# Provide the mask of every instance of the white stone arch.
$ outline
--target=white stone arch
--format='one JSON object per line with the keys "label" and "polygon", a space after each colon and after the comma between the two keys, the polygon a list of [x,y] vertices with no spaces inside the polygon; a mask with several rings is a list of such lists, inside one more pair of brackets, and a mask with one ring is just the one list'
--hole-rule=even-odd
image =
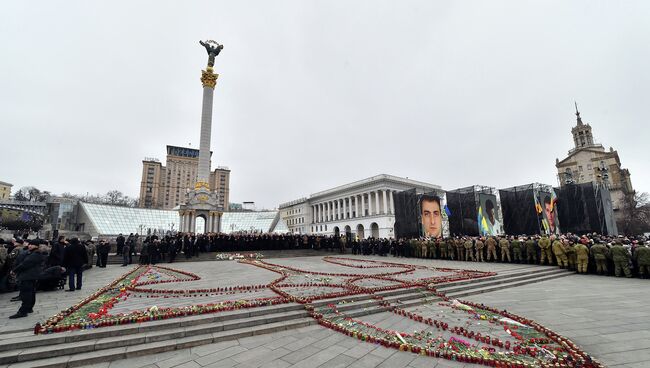
{"label": "white stone arch", "polygon": [[370,233],[371,237],[375,238],[379,238],[379,226],[376,222],[372,222],[370,226]]}
{"label": "white stone arch", "polygon": [[204,214],[200,214],[195,217],[195,223],[194,232],[198,234],[201,234],[206,233],[207,229],[207,218]]}
{"label": "white stone arch", "polygon": [[365,234],[364,227],[362,224],[358,224],[356,229],[357,233],[358,240],[359,239],[365,239]]}

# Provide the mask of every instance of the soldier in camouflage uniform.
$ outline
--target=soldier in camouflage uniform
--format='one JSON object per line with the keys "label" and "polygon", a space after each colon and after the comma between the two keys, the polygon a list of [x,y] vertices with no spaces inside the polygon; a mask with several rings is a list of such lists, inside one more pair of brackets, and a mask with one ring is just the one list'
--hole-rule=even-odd
{"label": "soldier in camouflage uniform", "polygon": [[450,260],[454,260],[455,258],[455,244],[453,240],[453,238],[448,238],[446,242],[446,246],[448,258]]}
{"label": "soldier in camouflage uniform", "polygon": [[484,246],[485,246],[483,240],[485,239],[481,237],[476,240],[475,244],[477,261],[479,262],[483,262],[484,260],[483,252]]}
{"label": "soldier in camouflage uniform", "polygon": [[468,261],[475,261],[473,249],[474,249],[474,245],[472,240],[473,239],[469,237],[467,238],[466,238],[464,243],[465,253],[465,260]]}
{"label": "soldier in camouflage uniform", "polygon": [[577,270],[577,256],[575,248],[575,244],[573,240],[566,240],[564,241],[565,247],[565,252],[567,256],[568,264],[568,269],[573,270]]}
{"label": "soldier in camouflage uniform", "polygon": [[546,236],[542,236],[540,240],[539,238],[538,244],[541,250],[540,264],[544,265],[547,258],[548,260],[549,265],[553,265],[553,260],[551,250],[551,240]]}
{"label": "soldier in camouflage uniform", "polygon": [[631,257],[627,250],[623,247],[621,243],[617,241],[611,248],[610,251],[612,258],[614,262],[615,270],[615,276],[617,277],[621,276],[621,270],[623,270],[625,277],[630,278],[632,275],[629,266],[629,262]]}
{"label": "soldier in camouflage uniform", "polygon": [[523,261],[522,256],[522,238],[520,237],[514,238],[513,236],[513,239],[511,243],[511,247],[513,255],[513,261],[517,263],[521,263]]}
{"label": "soldier in camouflage uniform", "polygon": [[607,264],[607,259],[609,256],[609,251],[607,247],[602,243],[598,242],[591,247],[590,252],[595,261],[596,265],[596,270],[599,275],[606,274],[608,273]]}
{"label": "soldier in camouflage uniform", "polygon": [[429,242],[432,241],[428,239],[424,239],[419,242],[419,244],[420,258],[424,258],[424,259],[428,258],[428,254]]}
{"label": "soldier in camouflage uniform", "polygon": [[455,242],[457,257],[457,258],[459,261],[463,261],[465,260],[464,243],[463,239],[459,238],[457,238]]}
{"label": "soldier in camouflage uniform", "polygon": [[565,250],[565,241],[560,239],[555,238],[555,236],[551,235],[550,239],[552,243],[551,247],[554,255],[560,268],[568,268],[568,259]]}
{"label": "soldier in camouflage uniform", "polygon": [[537,251],[535,243],[535,241],[532,237],[528,237],[525,243],[527,262],[529,264],[537,264]]}
{"label": "soldier in camouflage uniform", "polygon": [[577,261],[577,269],[578,273],[587,273],[588,264],[589,258],[589,249],[586,245],[580,242],[573,247],[575,256]]}
{"label": "soldier in camouflage uniform", "polygon": [[439,250],[439,255],[440,259],[446,259],[447,257],[447,241],[443,239],[441,239],[438,244]]}
{"label": "soldier in camouflage uniform", "polygon": [[501,253],[501,260],[502,262],[506,262],[506,258],[507,258],[507,262],[511,262],[510,249],[510,243],[507,237],[503,237],[503,238],[499,240],[499,245]]}
{"label": "soldier in camouflage uniform", "polygon": [[649,248],[641,242],[640,242],[636,249],[635,248],[634,257],[637,263],[639,271],[639,278],[645,278],[650,275],[650,248]]}
{"label": "soldier in camouflage uniform", "polygon": [[488,237],[486,241],[487,253],[487,260],[488,262],[492,260],[493,257],[496,262],[498,260],[496,252],[497,241],[493,238],[495,237]]}

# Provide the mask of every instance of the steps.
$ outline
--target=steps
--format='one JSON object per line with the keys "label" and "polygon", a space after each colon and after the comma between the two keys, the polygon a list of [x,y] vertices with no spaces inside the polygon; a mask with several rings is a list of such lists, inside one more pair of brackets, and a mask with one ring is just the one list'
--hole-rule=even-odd
{"label": "steps", "polygon": [[[549,280],[572,275],[574,273],[555,267],[542,267],[536,266],[506,271],[493,276],[477,279],[457,281],[443,284],[436,286],[437,291],[442,292],[448,297],[454,299],[477,294]],[[433,293],[420,288],[413,288],[404,290],[375,294],[382,296],[384,301],[402,309],[442,300]],[[388,311],[390,307],[381,306],[377,300],[373,300],[368,296],[355,297],[353,302],[346,302],[337,305],[337,310],[344,312],[346,316],[353,318]],[[322,307],[335,301],[334,305],[346,300],[344,297],[337,300],[321,301],[313,304],[316,308]]]}
{"label": "steps", "polygon": [[180,349],[250,336],[276,332],[316,324],[315,320],[310,317],[302,304],[287,304],[178,318],[128,325],[106,327],[93,330],[66,332],[40,336],[19,337],[0,341],[0,364],[10,364],[10,367],[73,367]]}
{"label": "steps", "polygon": [[513,287],[525,285],[573,275],[575,273],[562,269],[556,269],[553,271],[543,272],[532,276],[522,277],[517,277],[512,280],[508,280],[504,282],[495,282],[487,281],[483,283],[472,284],[471,288],[451,290],[441,290],[446,293],[446,296],[453,299],[495,291]]}
{"label": "steps", "polygon": [[[560,274],[564,276],[571,274],[565,270],[554,267],[547,267],[549,268],[510,272],[490,277],[478,279],[471,283],[466,283],[462,282],[445,284],[436,287],[437,290],[443,292],[448,296],[453,295],[461,291],[464,291],[483,288],[489,286],[501,285],[516,286],[520,285],[518,282],[526,280],[536,280],[547,276]],[[513,283],[518,283],[516,285],[512,285]]]}
{"label": "steps", "polygon": [[[16,331],[0,336],[0,366],[7,365],[12,368],[76,367],[186,348],[313,325],[318,322],[309,316],[303,305],[297,304],[276,305],[133,324],[100,328],[92,330],[76,331],[34,336],[31,331]],[[451,298],[458,298],[568,276],[574,273],[554,267],[523,266],[502,272],[496,275],[477,279],[458,281],[437,285],[436,289]],[[440,300],[434,293],[419,287],[378,292],[373,295],[358,295],[314,301],[311,305],[317,310],[334,303],[339,311],[350,317],[355,318],[387,311],[390,307],[380,305],[381,301],[400,308],[406,308]]]}

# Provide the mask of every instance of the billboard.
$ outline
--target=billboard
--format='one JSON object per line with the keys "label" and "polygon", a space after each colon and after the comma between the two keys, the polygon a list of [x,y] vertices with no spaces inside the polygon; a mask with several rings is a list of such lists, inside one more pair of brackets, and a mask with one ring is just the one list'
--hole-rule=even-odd
{"label": "billboard", "polygon": [[549,235],[553,234],[560,235],[560,230],[557,206],[557,197],[554,189],[550,188],[549,189],[539,190],[534,197],[536,211],[538,215],[540,233]]}
{"label": "billboard", "polygon": [[446,205],[446,199],[444,191],[436,192],[419,192],[414,189],[405,191],[394,194],[395,212],[395,234],[396,238],[414,238],[418,237],[435,238],[448,236],[448,209]]}
{"label": "billboard", "polygon": [[497,205],[498,204],[496,195],[492,194],[480,193],[478,195],[478,226],[480,235],[484,236],[488,235],[491,236],[498,235],[503,233],[502,224]]}

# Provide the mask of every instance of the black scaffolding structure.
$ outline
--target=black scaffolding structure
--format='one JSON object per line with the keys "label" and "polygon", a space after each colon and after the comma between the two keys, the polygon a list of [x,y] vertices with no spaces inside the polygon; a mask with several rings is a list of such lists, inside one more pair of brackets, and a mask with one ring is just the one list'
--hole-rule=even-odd
{"label": "black scaffolding structure", "polygon": [[548,192],[553,189],[551,186],[538,183],[533,183],[499,190],[503,219],[505,233],[510,235],[527,234],[544,234],[545,232],[540,223],[538,208],[536,208],[536,198],[540,192]]}
{"label": "black scaffolding structure", "polygon": [[598,183],[590,182],[579,184],[568,184],[556,190],[559,192],[559,215],[564,231],[579,234],[583,234],[595,232],[612,236],[619,235],[614,217],[610,192],[607,187]]}
{"label": "black scaffolding structure", "polygon": [[[480,226],[478,216],[481,195],[494,196],[495,213],[498,221],[502,218],[501,213],[501,208],[498,199],[498,191],[493,187],[475,185],[448,191],[446,195],[447,205],[450,211],[449,224],[450,234],[455,236],[460,235],[464,235],[475,236],[480,235]],[[487,216],[487,214],[482,215]]]}

